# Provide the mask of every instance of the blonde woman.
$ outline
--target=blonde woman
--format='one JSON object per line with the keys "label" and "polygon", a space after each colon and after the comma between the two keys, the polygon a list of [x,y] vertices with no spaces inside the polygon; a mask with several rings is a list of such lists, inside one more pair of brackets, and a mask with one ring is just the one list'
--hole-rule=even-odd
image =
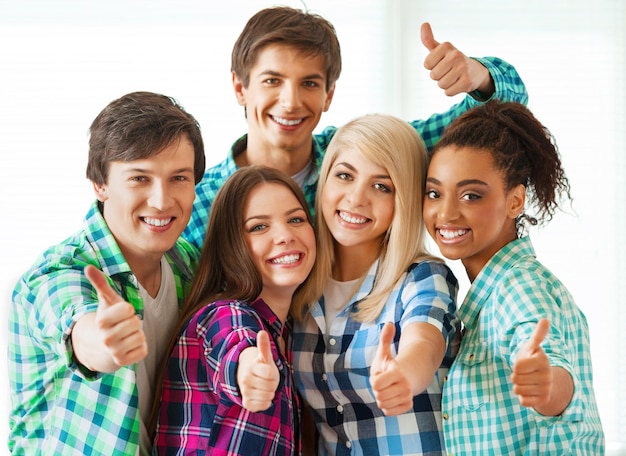
{"label": "blonde woman", "polygon": [[458,284],[451,270],[440,260],[429,254],[425,246],[425,230],[422,219],[422,205],[426,167],[426,152],[421,138],[407,122],[388,115],[366,115],[350,122],[338,131],[330,144],[322,165],[317,196],[316,221],[318,240],[318,262],[311,277],[322,297],[312,304],[291,307],[296,321],[294,337],[294,359],[297,385],[315,420],[319,432],[317,454],[403,454],[445,454],[440,404],[443,381],[456,350],[459,331],[455,300]]}

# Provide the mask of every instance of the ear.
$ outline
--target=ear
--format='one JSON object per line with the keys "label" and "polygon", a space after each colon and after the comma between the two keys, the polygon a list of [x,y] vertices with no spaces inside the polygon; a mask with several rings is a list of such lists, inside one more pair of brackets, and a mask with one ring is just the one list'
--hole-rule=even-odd
{"label": "ear", "polygon": [[335,85],[334,83],[327,93],[326,96],[323,112],[327,112],[330,107],[334,95],[335,89]]}
{"label": "ear", "polygon": [[238,103],[242,106],[246,107],[245,92],[245,88],[241,80],[234,71],[232,73],[232,81],[233,87]]}
{"label": "ear", "polygon": [[512,219],[516,219],[523,211],[525,206],[526,190],[524,184],[518,184],[517,186],[510,190],[508,200],[508,216]]}
{"label": "ear", "polygon": [[104,202],[108,199],[108,194],[106,185],[101,185],[96,183],[92,181],[93,186],[95,195],[96,197],[99,201]]}

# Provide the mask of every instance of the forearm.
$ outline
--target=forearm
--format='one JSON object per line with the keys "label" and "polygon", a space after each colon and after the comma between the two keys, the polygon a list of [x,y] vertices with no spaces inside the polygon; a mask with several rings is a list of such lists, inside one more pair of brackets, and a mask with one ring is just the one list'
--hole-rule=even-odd
{"label": "forearm", "polygon": [[408,326],[409,331],[404,331],[401,337],[396,361],[401,367],[402,371],[407,373],[411,386],[414,395],[420,394],[430,385],[437,370],[440,366],[446,349],[445,341],[440,331],[430,324],[426,323],[414,323]]}

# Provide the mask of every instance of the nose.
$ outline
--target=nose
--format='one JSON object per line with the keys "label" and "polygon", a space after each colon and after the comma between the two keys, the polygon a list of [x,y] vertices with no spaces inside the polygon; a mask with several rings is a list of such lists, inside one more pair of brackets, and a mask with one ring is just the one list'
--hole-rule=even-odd
{"label": "nose", "polygon": [[287,244],[291,242],[295,239],[294,233],[292,227],[287,223],[282,223],[274,225],[274,242],[277,244]]}
{"label": "nose", "polygon": [[170,192],[166,183],[159,181],[155,181],[151,187],[149,196],[147,202],[147,204],[151,207],[161,211],[168,209],[171,204],[172,198]]}
{"label": "nose", "polygon": [[454,198],[440,198],[437,212],[439,220],[443,222],[447,222],[452,221],[456,219],[458,215],[458,208],[456,202]]}
{"label": "nose", "polygon": [[361,207],[367,205],[369,200],[368,193],[368,188],[366,185],[356,184],[350,187],[350,189],[347,195],[347,199],[350,204],[354,207]]}
{"label": "nose", "polygon": [[283,109],[289,112],[297,110],[301,105],[301,101],[300,88],[297,84],[285,83],[280,93],[280,104]]}

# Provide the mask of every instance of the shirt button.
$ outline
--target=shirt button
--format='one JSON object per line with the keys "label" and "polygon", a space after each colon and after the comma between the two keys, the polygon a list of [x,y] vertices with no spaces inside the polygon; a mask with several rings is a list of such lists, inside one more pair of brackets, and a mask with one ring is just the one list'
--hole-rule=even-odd
{"label": "shirt button", "polygon": [[323,375],[322,373],[322,379],[323,381],[327,381],[327,376],[325,372]]}
{"label": "shirt button", "polygon": [[337,408],[336,408],[339,413],[343,413],[343,407],[342,405],[338,405]]}
{"label": "shirt button", "polygon": [[347,441],[349,442],[346,442],[346,446],[349,450],[351,447],[351,442]]}
{"label": "shirt button", "polygon": [[449,416],[448,414],[444,412],[442,416],[444,420],[448,420]]}
{"label": "shirt button", "polygon": [[475,357],[474,354],[470,354],[469,359],[471,361],[473,361]]}
{"label": "shirt button", "polygon": [[332,337],[329,341],[329,343],[332,347],[333,346],[336,344],[336,340],[333,338]]}

